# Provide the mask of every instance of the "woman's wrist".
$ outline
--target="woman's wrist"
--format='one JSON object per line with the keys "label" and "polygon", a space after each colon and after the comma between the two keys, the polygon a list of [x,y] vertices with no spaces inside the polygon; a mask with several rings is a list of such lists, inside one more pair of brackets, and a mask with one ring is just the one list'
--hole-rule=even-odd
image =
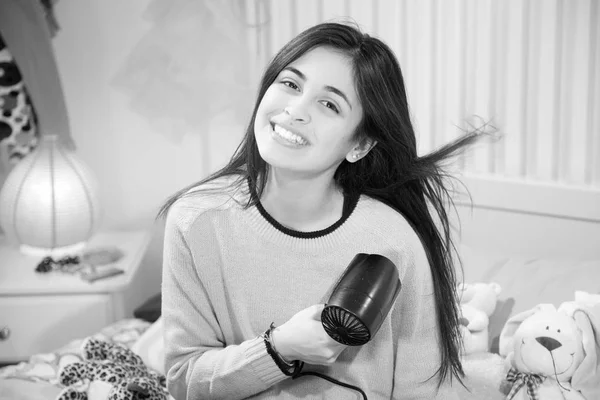
{"label": "woman's wrist", "polygon": [[278,330],[279,329],[275,328],[271,331],[270,336],[270,338],[272,347],[275,352],[282,360],[284,362],[288,364],[291,364],[292,362],[280,352],[277,348],[275,341],[275,334]]}
{"label": "woman's wrist", "polygon": [[287,361],[282,355],[277,352],[275,348],[273,339],[272,334],[275,329],[275,327],[272,322],[270,328],[262,335],[265,345],[267,352],[282,372],[286,375],[294,377],[299,373],[302,368],[302,363],[298,361]]}

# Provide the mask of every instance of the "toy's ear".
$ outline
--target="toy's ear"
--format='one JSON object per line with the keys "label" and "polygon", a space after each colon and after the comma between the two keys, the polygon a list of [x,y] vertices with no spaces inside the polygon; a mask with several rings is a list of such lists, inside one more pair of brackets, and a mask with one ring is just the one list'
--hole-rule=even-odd
{"label": "toy's ear", "polygon": [[471,284],[463,282],[459,284],[457,289],[460,303],[467,303],[473,299],[475,291],[473,290],[472,289],[473,285]]}
{"label": "toy's ear", "polygon": [[577,325],[582,333],[582,342],[585,354],[583,361],[574,373],[571,382],[573,388],[580,391],[583,396],[587,399],[600,399],[600,304],[591,305],[586,303],[575,309],[572,315]]}
{"label": "toy's ear", "polygon": [[548,310],[555,310],[554,306],[550,304],[540,304],[529,310],[520,313],[510,318],[504,326],[501,332],[499,340],[499,354],[505,357],[512,351],[513,343],[513,338],[517,330],[523,321],[538,312]]}
{"label": "toy's ear", "polygon": [[600,302],[600,294],[593,294],[583,291],[575,291],[575,302],[580,303],[585,303],[590,305],[599,304]]}
{"label": "toy's ear", "polygon": [[488,285],[491,287],[492,287],[497,296],[500,294],[502,290],[500,285],[498,283],[494,282],[493,282]]}

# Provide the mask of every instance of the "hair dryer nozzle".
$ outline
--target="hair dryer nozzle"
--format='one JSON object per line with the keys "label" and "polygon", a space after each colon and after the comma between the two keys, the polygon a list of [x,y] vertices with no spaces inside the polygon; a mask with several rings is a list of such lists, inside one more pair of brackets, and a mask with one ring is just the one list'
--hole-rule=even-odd
{"label": "hair dryer nozzle", "polygon": [[356,346],[365,344],[377,333],[400,291],[401,285],[397,268],[388,258],[377,254],[369,254],[359,253],[352,260],[334,289],[321,315],[321,320],[325,330],[333,339],[343,344]]}

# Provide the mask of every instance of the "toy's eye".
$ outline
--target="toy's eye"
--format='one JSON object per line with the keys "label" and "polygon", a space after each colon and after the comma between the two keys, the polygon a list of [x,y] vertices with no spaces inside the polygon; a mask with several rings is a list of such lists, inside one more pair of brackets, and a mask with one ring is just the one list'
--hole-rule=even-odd
{"label": "toy's eye", "polygon": [[549,326],[546,326],[546,330],[549,330]]}
{"label": "toy's eye", "polygon": [[559,333],[562,331],[559,329],[556,331]]}

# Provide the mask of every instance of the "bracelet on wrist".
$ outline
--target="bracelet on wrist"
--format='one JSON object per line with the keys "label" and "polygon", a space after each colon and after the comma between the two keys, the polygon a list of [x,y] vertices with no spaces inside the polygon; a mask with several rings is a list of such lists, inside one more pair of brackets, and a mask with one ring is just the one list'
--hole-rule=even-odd
{"label": "bracelet on wrist", "polygon": [[288,365],[293,366],[292,362],[288,361],[277,349],[274,341],[273,332],[276,328],[273,324],[272,325],[269,330],[269,334],[268,338],[270,343],[273,350],[280,358],[284,363]]}
{"label": "bracelet on wrist", "polygon": [[294,377],[302,370],[303,363],[297,360],[290,362],[286,360],[277,352],[273,343],[271,335],[276,326],[272,322],[269,328],[262,336],[266,347],[267,352],[279,368],[285,375]]}

